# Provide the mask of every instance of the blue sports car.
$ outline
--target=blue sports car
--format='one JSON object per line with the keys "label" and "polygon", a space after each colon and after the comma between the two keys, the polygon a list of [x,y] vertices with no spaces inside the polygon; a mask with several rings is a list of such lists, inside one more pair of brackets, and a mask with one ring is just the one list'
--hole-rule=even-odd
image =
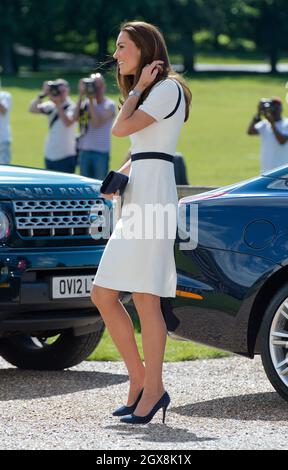
{"label": "blue sports car", "polygon": [[261,354],[264,367],[268,377],[275,389],[284,399],[288,401],[288,166],[284,166],[252,179],[195,196],[182,198],[179,202],[179,209],[196,213],[198,218],[198,233],[193,229],[191,245],[191,235],[186,247],[179,233],[175,245],[175,254],[177,270],[177,297],[173,299],[161,299],[163,313],[171,336],[191,340],[253,358],[257,354]]}

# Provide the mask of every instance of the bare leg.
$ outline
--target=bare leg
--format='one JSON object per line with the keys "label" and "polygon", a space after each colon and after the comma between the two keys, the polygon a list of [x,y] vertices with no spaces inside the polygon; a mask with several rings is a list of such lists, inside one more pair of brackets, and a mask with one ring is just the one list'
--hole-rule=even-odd
{"label": "bare leg", "polygon": [[142,339],[145,362],[145,374],[144,393],[134,413],[137,416],[143,416],[147,415],[162,396],[165,391],[163,384],[162,375],[163,364],[165,349],[167,334],[167,328],[162,313],[160,303],[160,297],[151,294],[133,293],[133,299],[140,319],[141,325]]}
{"label": "bare leg", "polygon": [[124,361],[128,371],[130,382],[130,387],[127,404],[128,407],[135,402],[144,385],[145,369],[144,365],[140,357],[135,338],[133,324],[127,311],[119,299],[119,292],[115,290],[109,289],[94,285],[91,294],[91,299],[98,309],[113,341]]}

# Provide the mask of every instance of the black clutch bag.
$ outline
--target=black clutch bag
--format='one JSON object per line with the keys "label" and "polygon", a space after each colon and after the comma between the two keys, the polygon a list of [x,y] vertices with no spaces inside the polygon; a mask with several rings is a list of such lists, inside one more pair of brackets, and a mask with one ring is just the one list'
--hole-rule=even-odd
{"label": "black clutch bag", "polygon": [[114,171],[110,171],[102,183],[102,185],[100,189],[100,192],[104,194],[111,194],[117,192],[118,190],[120,191],[120,195],[122,195],[129,180],[128,176],[122,173]]}

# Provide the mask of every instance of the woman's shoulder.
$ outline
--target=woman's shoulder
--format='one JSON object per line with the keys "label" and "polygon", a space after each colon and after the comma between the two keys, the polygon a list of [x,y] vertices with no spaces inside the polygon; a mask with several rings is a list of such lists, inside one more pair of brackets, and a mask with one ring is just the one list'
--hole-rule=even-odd
{"label": "woman's shoulder", "polygon": [[177,89],[177,82],[175,79],[168,77],[166,78],[165,78],[156,83],[153,88],[159,87],[163,88],[164,86],[166,89],[170,89],[172,90]]}
{"label": "woman's shoulder", "polygon": [[179,90],[175,79],[168,77],[164,79],[157,82],[151,89],[148,95],[141,105],[139,106],[139,110],[145,112],[151,116],[157,121],[159,121],[165,118],[169,117],[175,113],[178,108],[179,104]]}
{"label": "woman's shoulder", "polygon": [[173,99],[174,95],[178,95],[178,87],[176,82],[177,81],[168,77],[156,83],[151,89],[150,93],[153,95],[161,96],[162,95],[168,97],[166,96],[171,96]]}

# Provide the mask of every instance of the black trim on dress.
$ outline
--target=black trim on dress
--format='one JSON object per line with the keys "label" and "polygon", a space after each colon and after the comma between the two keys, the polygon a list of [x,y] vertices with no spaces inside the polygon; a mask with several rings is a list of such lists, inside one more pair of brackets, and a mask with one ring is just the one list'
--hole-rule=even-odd
{"label": "black trim on dress", "polygon": [[174,156],[169,154],[158,152],[140,152],[142,153],[138,153],[131,155],[131,162],[144,159],[159,159],[171,162],[172,163],[174,163]]}

